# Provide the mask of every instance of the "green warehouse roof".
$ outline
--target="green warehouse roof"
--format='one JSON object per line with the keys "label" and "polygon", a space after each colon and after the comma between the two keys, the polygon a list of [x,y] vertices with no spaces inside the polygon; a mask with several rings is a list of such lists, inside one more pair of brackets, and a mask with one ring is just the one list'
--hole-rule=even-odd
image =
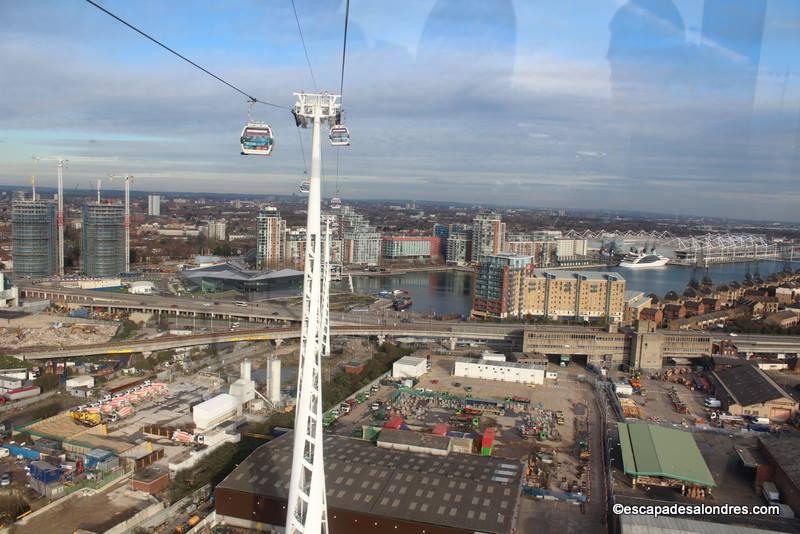
{"label": "green warehouse roof", "polygon": [[709,487],[716,485],[703,457],[691,433],[655,425],[636,423],[632,424],[618,423],[619,432],[625,473],[634,476],[643,475],[667,477]]}

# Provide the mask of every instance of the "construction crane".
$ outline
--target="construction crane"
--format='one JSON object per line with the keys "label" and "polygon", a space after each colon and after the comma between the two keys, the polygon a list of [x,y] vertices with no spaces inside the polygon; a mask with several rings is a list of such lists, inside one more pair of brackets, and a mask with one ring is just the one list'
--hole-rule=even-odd
{"label": "construction crane", "polygon": [[37,161],[53,161],[57,162],[57,194],[58,198],[57,217],[58,241],[58,276],[64,278],[64,223],[63,178],[63,171],[69,161],[79,162],[102,162],[115,160],[117,158],[93,157],[79,156],[75,157],[57,156],[43,156],[33,155],[32,158]]}
{"label": "construction crane", "polygon": [[[124,219],[125,241],[125,273],[130,272],[130,184],[134,178],[134,174],[108,174],[110,180],[119,179],[124,179]],[[140,173],[135,175],[136,178],[162,178],[169,177],[169,174],[159,173]]]}

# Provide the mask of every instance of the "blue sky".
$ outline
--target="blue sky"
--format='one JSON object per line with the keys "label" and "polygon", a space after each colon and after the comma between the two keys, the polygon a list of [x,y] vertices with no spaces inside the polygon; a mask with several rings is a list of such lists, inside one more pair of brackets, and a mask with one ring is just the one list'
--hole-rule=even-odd
{"label": "blue sky", "polygon": [[[651,210],[666,213],[800,220],[800,53],[800,6],[795,0],[579,0],[545,1],[409,0],[402,4],[353,0],[344,101],[354,145],[339,150],[339,179],[334,148],[324,147],[324,194],[353,198],[406,198],[551,207]],[[241,158],[237,142],[248,109],[243,97],[182,62],[81,0],[7,1],[0,3],[0,184],[25,184],[34,172],[40,184],[54,181],[54,166],[29,159],[33,153],[115,157],[113,163],[73,163],[65,179],[69,189],[111,172],[170,173],[167,179],[136,181],[138,190],[293,193],[304,177],[297,130],[286,111],[257,107],[256,115],[272,124],[277,138],[273,157]],[[101,4],[259,98],[290,107],[294,90],[313,90],[289,1],[250,2],[234,9],[225,1],[174,2],[101,0]],[[338,90],[344,2],[321,0],[295,0],[319,89]],[[302,134],[308,155],[309,131]]]}

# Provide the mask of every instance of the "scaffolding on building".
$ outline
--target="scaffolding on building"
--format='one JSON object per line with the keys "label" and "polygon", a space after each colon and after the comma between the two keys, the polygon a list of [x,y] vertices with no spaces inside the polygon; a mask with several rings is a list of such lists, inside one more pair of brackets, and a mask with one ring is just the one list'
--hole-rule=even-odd
{"label": "scaffolding on building", "polygon": [[125,210],[123,205],[89,202],[83,205],[83,270],[87,275],[102,277],[116,277],[125,271],[125,238]]}
{"label": "scaffolding on building", "polygon": [[56,207],[54,201],[38,200],[15,200],[12,204],[12,256],[14,268],[15,277],[51,277],[57,270]]}

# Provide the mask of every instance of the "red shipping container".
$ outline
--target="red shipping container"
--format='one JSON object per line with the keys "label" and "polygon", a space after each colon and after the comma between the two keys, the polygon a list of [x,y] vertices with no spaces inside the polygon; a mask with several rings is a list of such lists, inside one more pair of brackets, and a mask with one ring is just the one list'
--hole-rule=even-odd
{"label": "red shipping container", "polygon": [[496,431],[494,428],[487,428],[483,436],[481,445],[482,449],[488,449],[492,448],[495,437]]}
{"label": "red shipping container", "polygon": [[448,431],[448,427],[447,424],[443,423],[439,423],[435,425],[433,429],[432,434],[438,436],[446,436]]}
{"label": "red shipping container", "polygon": [[383,427],[387,429],[392,429],[399,430],[403,424],[404,420],[401,416],[393,416]]}

